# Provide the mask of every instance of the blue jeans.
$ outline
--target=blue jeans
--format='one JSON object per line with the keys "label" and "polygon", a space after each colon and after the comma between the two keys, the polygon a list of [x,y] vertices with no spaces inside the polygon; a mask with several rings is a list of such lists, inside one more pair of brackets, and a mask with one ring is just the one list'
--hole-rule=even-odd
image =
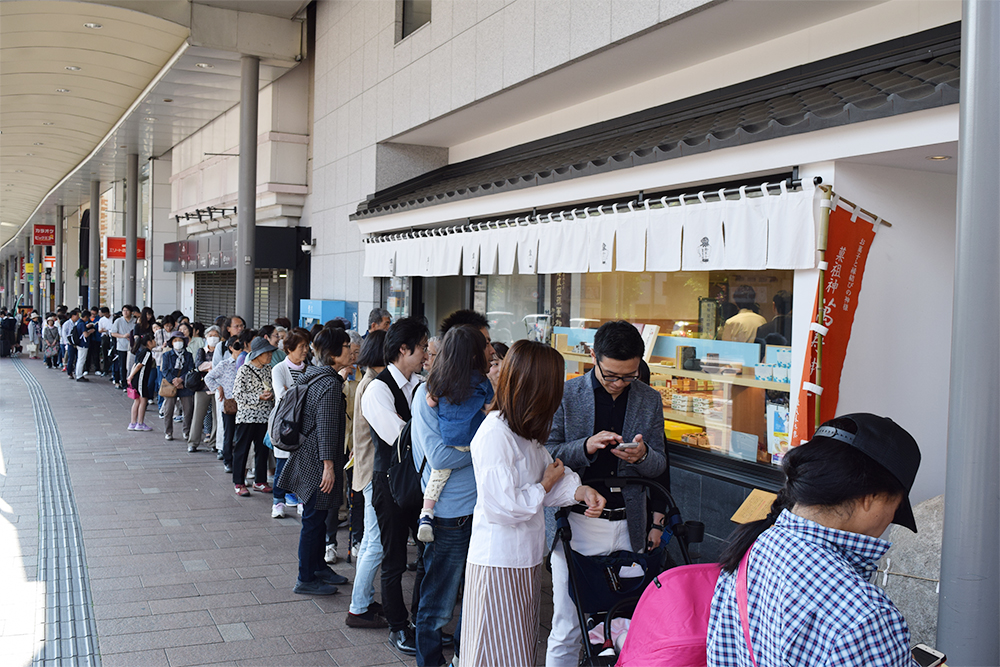
{"label": "blue jeans", "polygon": [[287,492],[283,489],[279,488],[278,481],[282,471],[288,459],[284,458],[275,457],[275,465],[274,482],[272,486],[273,490],[273,504],[284,503]]}
{"label": "blue jeans", "polygon": [[[472,526],[472,515],[456,518],[434,518],[434,541],[426,544],[423,555],[425,572],[421,587],[421,596],[416,622],[417,665],[421,667],[437,667],[446,663],[442,654],[441,630],[451,621],[456,603],[458,591],[464,576]],[[455,633],[455,648],[458,653],[461,617]]]}
{"label": "blue jeans", "polygon": [[325,552],[325,527],[326,517],[329,510],[317,510],[315,506],[319,495],[318,489],[305,504],[301,520],[301,531],[298,551],[299,565],[298,579],[304,583],[314,581],[316,572],[327,568],[324,558]]}
{"label": "blue jeans", "polygon": [[382,561],[383,553],[379,528],[376,515],[372,501],[372,484],[370,481],[364,489],[364,528],[363,537],[358,549],[356,564],[356,570],[349,612],[353,614],[362,614],[367,611],[374,598],[374,579]]}

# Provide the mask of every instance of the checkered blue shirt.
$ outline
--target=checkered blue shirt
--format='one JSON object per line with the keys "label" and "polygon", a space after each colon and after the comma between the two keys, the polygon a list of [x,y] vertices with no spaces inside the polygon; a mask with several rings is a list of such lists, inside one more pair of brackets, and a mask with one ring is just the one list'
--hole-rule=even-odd
{"label": "checkered blue shirt", "polygon": [[[882,590],[870,582],[878,561],[891,544],[877,538],[828,528],[784,510],[773,527],[764,532],[755,543],[748,566],[748,604],[751,641],[758,667],[807,666],[911,667],[915,665],[909,649],[910,633],[902,615]],[[735,591],[736,574],[721,574],[712,601],[707,644],[708,664],[714,667],[752,667],[740,621]]]}

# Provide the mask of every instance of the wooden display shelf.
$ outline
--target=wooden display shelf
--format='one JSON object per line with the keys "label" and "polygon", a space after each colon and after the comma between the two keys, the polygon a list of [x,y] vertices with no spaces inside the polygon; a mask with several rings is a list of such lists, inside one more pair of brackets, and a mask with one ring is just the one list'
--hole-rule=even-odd
{"label": "wooden display shelf", "polygon": [[665,419],[696,426],[705,427],[706,421],[705,416],[691,412],[685,412],[675,411],[668,408],[663,408],[663,414]]}
{"label": "wooden display shelf", "polygon": [[[756,380],[755,378],[738,375],[713,374],[700,371],[692,371],[682,370],[651,362],[650,367],[651,374],[667,375],[673,377],[681,377],[747,387],[751,387],[786,392],[790,392],[790,384],[781,382]],[[588,363],[593,364],[590,355],[571,352],[561,351],[562,355],[567,362]]]}
{"label": "wooden display shelf", "polygon": [[713,374],[700,371],[693,371],[681,370],[660,364],[649,364],[651,374],[668,375],[672,377],[681,377],[739,386],[765,389],[786,392],[790,392],[790,384],[781,382],[756,380],[755,378],[738,375]]}

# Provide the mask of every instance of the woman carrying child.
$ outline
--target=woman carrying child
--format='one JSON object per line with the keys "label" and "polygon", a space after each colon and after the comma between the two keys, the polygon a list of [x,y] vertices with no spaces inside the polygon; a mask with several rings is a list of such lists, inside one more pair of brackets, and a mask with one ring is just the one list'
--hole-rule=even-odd
{"label": "woman carrying child", "polygon": [[[481,331],[471,325],[451,328],[439,343],[438,352],[425,386],[418,387],[413,400],[412,436],[414,463],[421,472],[425,495],[417,536],[427,544],[424,551],[424,575],[416,624],[417,664],[443,664],[442,647],[442,628],[450,622],[464,571],[472,526],[472,515],[477,495],[469,444],[485,417],[485,408],[495,394],[487,375],[492,349],[488,357],[489,343]],[[459,639],[456,631],[456,647]]]}

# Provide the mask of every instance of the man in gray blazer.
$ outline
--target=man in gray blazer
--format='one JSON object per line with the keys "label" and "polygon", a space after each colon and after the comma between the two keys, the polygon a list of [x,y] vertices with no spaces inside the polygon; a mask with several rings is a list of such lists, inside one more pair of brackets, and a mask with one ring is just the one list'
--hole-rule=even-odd
{"label": "man in gray blazer", "polygon": [[[634,477],[659,478],[668,465],[664,442],[664,420],[660,394],[637,379],[645,345],[638,330],[627,321],[614,321],[603,324],[596,332],[592,354],[594,369],[566,383],[562,402],[554,417],[547,448],[554,457],[579,474],[583,483],[593,486],[608,500],[602,518],[587,518],[581,513],[569,513],[574,550],[584,555],[604,555],[620,550],[641,551],[647,546],[647,510],[645,488],[640,486],[607,486],[597,480],[613,477]],[[569,594],[568,572],[561,545],[557,545],[551,557],[554,608],[546,659],[546,667],[576,667],[582,640],[576,612]]]}

